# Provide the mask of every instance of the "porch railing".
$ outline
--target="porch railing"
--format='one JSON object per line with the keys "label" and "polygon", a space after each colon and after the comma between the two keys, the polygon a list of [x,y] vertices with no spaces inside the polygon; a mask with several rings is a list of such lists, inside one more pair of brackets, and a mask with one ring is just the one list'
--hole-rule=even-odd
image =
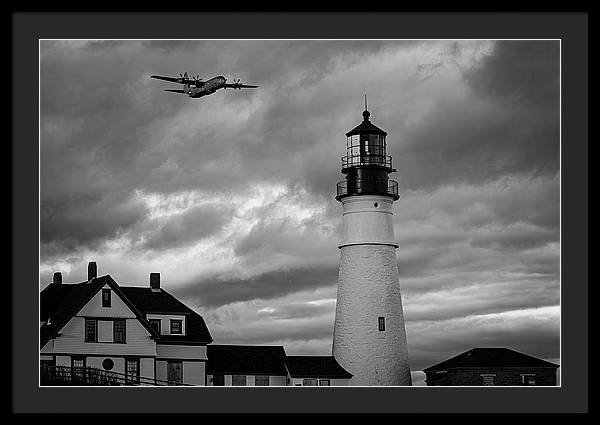
{"label": "porch railing", "polygon": [[91,367],[77,367],[63,366],[41,365],[40,372],[40,382],[42,386],[46,385],[67,386],[170,386],[174,385],[183,386],[189,386],[192,384],[187,384],[161,380],[153,378],[127,375],[118,372],[108,371]]}

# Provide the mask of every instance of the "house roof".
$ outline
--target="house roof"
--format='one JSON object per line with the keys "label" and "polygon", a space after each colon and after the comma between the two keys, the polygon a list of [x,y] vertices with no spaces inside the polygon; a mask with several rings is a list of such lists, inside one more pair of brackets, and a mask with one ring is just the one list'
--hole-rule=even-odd
{"label": "house roof", "polygon": [[102,276],[102,277],[76,284],[50,284],[40,293],[40,321],[46,322],[40,329],[41,342],[42,346],[60,330],[93,296],[101,288],[107,284],[108,276]]}
{"label": "house roof", "polygon": [[[55,337],[60,330],[103,286],[108,284],[121,298],[157,342],[172,343],[189,343],[206,344],[212,342],[212,338],[202,317],[162,289],[158,292],[152,292],[151,288],[137,287],[120,287],[108,274],[91,280],[75,284],[50,284],[40,293],[40,321],[49,322],[43,325],[40,330],[41,343],[42,347],[51,338]],[[158,335],[146,319],[144,315],[150,312],[157,313],[178,313],[186,315],[186,335],[176,336]]]}
{"label": "house roof", "polygon": [[155,313],[159,314],[174,313],[186,315],[186,335],[161,335],[157,340],[158,343],[164,342],[179,343],[183,342],[207,344],[213,341],[212,337],[203,318],[197,313],[178,300],[162,288],[154,293],[150,287],[133,287],[125,286],[121,288],[126,297],[129,298],[136,307],[145,314]]}
{"label": "house roof", "polygon": [[344,379],[351,378],[353,375],[344,369],[333,356],[286,356],[285,362],[291,377],[296,378],[321,378]]}
{"label": "house roof", "polygon": [[257,346],[235,345],[216,345],[212,344],[207,346],[207,374],[242,374],[246,375],[265,374],[279,376],[284,376],[288,374],[285,365],[285,352],[283,346]]}
{"label": "house roof", "polygon": [[549,367],[558,368],[559,365],[510,349],[506,348],[473,348],[465,352],[429,367],[422,371],[427,372],[454,368],[507,367]]}

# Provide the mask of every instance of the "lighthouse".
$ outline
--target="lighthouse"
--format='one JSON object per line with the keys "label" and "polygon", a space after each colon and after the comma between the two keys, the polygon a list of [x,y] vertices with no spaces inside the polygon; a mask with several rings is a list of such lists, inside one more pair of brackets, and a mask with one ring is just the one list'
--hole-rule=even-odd
{"label": "lighthouse", "polygon": [[340,248],[340,264],[332,352],[340,365],[354,375],[350,384],[361,386],[411,385],[405,327],[395,250],[398,246],[395,240],[393,226],[393,202],[399,199],[397,182],[387,177],[393,172],[392,159],[386,152],[386,132],[371,123],[365,95],[365,109],[362,122],[346,134],[346,155],[342,159],[342,171],[346,179],[337,184],[337,200],[342,203],[343,223]]}

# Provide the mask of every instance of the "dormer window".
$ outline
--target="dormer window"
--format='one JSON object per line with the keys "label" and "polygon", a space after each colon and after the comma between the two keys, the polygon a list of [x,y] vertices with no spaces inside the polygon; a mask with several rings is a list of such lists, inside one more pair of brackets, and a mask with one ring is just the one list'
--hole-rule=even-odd
{"label": "dormer window", "polygon": [[161,320],[159,319],[149,319],[149,322],[151,326],[155,329],[158,334],[161,334]]}
{"label": "dormer window", "polygon": [[170,322],[170,333],[173,334],[182,334],[182,320],[177,320],[171,319]]}
{"label": "dormer window", "polygon": [[111,290],[109,289],[102,289],[102,307],[111,307]]}

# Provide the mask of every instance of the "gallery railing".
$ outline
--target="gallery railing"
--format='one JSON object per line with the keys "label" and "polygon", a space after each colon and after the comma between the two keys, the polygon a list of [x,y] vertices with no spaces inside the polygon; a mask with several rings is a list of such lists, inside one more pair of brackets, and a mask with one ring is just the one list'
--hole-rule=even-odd
{"label": "gallery railing", "polygon": [[375,165],[380,166],[391,169],[392,167],[392,157],[388,155],[364,154],[366,155],[354,154],[356,155],[349,155],[342,157],[342,169],[356,166],[369,165]]}
{"label": "gallery railing", "polygon": [[40,370],[40,381],[41,385],[71,386],[169,386],[173,385],[186,386],[190,386],[190,384],[180,383],[138,376],[133,376],[111,371],[103,370],[91,367],[52,366],[42,364]]}
{"label": "gallery railing", "polygon": [[390,196],[395,199],[399,199],[398,190],[398,182],[390,179],[386,180],[362,179],[354,179],[352,180],[345,180],[337,183],[337,194],[336,199],[340,199],[346,196],[359,195],[377,195]]}

